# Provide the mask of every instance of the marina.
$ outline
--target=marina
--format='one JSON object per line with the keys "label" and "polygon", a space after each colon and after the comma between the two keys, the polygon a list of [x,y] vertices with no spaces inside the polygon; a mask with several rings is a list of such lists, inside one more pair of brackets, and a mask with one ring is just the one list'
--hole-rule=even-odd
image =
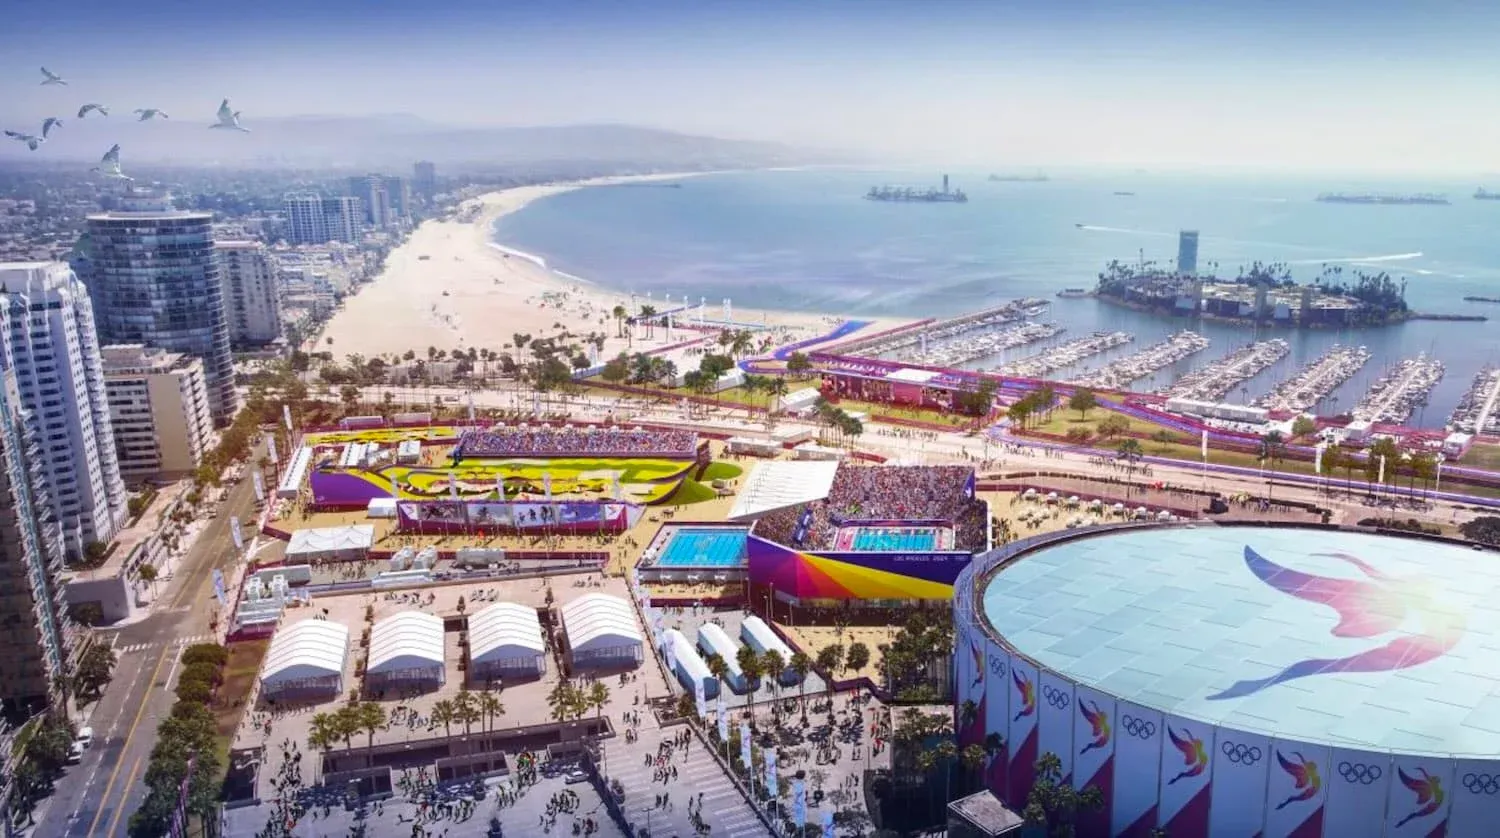
{"label": "marina", "polygon": [[838,352],[846,356],[895,360],[910,360],[928,353],[933,346],[953,344],[977,332],[982,336],[998,328],[1018,323],[1047,311],[1048,301],[1038,298],[1021,298],[996,307],[894,331],[866,339],[847,342],[838,346]]}
{"label": "marina", "polygon": [[1450,415],[1447,424],[1448,430],[1466,433],[1480,433],[1489,434],[1500,433],[1500,417],[1497,417],[1495,408],[1500,400],[1500,369],[1486,366],[1476,374],[1471,385]]}
{"label": "marina", "polygon": [[1369,360],[1370,354],[1365,346],[1349,347],[1334,345],[1325,353],[1305,366],[1291,377],[1281,382],[1268,393],[1255,401],[1254,405],[1275,411],[1305,412],[1311,408],[1355,375]]}
{"label": "marina", "polygon": [[1254,343],[1236,350],[1224,357],[1184,375],[1171,385],[1158,391],[1161,396],[1203,401],[1219,401],[1241,383],[1249,380],[1289,354],[1289,343],[1281,338]]}
{"label": "marina", "polygon": [[1147,347],[1133,354],[1071,379],[1067,383],[1083,386],[1110,389],[1124,389],[1134,382],[1152,375],[1168,366],[1207,348],[1210,343],[1209,339],[1193,331],[1185,330],[1173,334],[1165,340]]}
{"label": "marina", "polygon": [[994,371],[1001,375],[1026,378],[1043,378],[1054,372],[1071,367],[1089,358],[1133,341],[1135,337],[1126,331],[1096,332],[1086,337],[1078,338],[1024,358],[1000,366]]}
{"label": "marina", "polygon": [[1025,322],[978,335],[967,334],[935,344],[924,339],[916,350],[897,354],[893,359],[931,366],[956,366],[1050,338],[1062,333],[1064,329],[1056,324]]}
{"label": "marina", "polygon": [[1424,354],[1412,359],[1402,360],[1388,373],[1375,381],[1351,413],[1354,420],[1375,423],[1404,423],[1418,408],[1426,405],[1430,393],[1445,373],[1443,362]]}

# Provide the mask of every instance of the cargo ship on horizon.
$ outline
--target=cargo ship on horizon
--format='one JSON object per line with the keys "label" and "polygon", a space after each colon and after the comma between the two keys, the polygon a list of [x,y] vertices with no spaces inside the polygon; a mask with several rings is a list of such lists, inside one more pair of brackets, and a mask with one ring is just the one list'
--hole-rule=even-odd
{"label": "cargo ship on horizon", "polygon": [[1500,201],[1500,192],[1491,192],[1481,187],[1474,193],[1473,198],[1477,200],[1493,200]]}
{"label": "cargo ship on horizon", "polygon": [[942,202],[965,203],[969,200],[962,190],[950,189],[948,175],[943,175],[941,189],[894,186],[874,186],[863,196],[868,200],[891,202]]}
{"label": "cargo ship on horizon", "polygon": [[1384,194],[1367,194],[1325,193],[1317,196],[1316,201],[1330,203],[1377,205],[1447,205],[1451,203],[1446,195],[1423,193],[1406,195]]}

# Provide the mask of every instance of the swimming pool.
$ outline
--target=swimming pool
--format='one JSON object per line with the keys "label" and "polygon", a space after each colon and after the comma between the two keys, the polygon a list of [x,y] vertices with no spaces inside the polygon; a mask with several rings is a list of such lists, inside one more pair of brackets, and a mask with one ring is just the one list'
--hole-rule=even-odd
{"label": "swimming pool", "polygon": [[684,528],[676,530],[653,563],[661,567],[703,567],[722,568],[742,566],[746,563],[747,547],[747,531],[738,529],[698,529]]}
{"label": "swimming pool", "polygon": [[886,527],[866,528],[862,527],[854,530],[851,545],[855,551],[870,552],[932,551],[937,545],[937,531],[933,528],[896,528]]}

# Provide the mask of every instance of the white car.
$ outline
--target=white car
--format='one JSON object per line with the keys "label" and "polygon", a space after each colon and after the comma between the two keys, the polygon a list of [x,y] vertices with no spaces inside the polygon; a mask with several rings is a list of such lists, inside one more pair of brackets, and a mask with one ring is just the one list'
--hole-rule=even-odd
{"label": "white car", "polygon": [[75,744],[86,750],[91,746],[94,735],[92,728],[86,726],[79,730],[75,739]]}

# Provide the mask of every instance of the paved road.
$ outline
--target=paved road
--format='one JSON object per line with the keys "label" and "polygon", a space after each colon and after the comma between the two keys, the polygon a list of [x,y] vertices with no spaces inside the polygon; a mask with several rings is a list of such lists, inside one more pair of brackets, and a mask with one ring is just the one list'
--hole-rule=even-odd
{"label": "paved road", "polygon": [[[232,488],[228,501],[181,561],[158,601],[156,613],[139,623],[114,632],[119,661],[113,680],[89,719],[96,739],[80,765],[70,768],[38,815],[35,836],[83,838],[124,835],[129,818],[146,796],[144,777],[158,722],[168,714],[175,699],[170,690],[180,650],[185,645],[209,640],[209,619],[215,604],[212,592],[211,570],[231,567],[236,560],[229,523],[230,516],[253,516],[255,503],[249,479]],[[107,642],[110,633],[100,635]]]}

